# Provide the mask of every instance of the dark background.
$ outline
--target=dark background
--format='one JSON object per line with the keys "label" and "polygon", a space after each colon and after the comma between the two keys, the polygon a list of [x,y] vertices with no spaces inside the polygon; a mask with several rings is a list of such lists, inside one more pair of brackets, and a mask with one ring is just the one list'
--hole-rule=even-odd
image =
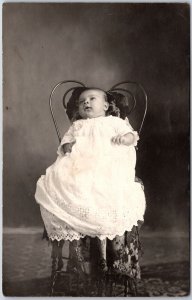
{"label": "dark background", "polygon": [[[56,153],[58,141],[50,116],[48,104],[49,95],[54,85],[60,81],[68,79],[75,79],[83,82],[89,86],[97,86],[107,90],[114,84],[123,80],[130,80],[142,83],[148,93],[149,101],[148,111],[141,135],[138,152],[137,173],[144,183],[147,201],[147,209],[145,219],[145,225],[152,229],[158,228],[182,230],[188,230],[189,220],[189,63],[190,44],[189,4],[109,4],[35,4],[5,3],[3,7],[3,88],[4,96],[3,117],[4,121],[3,162],[3,217],[5,226],[38,226],[42,224],[39,208],[34,199],[35,188],[37,179],[56,158]],[[62,115],[63,125],[62,133],[66,130],[69,123],[63,111]]]}

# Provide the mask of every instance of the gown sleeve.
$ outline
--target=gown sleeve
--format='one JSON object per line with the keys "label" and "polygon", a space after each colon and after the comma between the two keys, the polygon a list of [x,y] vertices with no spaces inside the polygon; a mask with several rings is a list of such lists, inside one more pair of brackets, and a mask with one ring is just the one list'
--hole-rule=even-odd
{"label": "gown sleeve", "polygon": [[134,137],[133,146],[137,146],[137,143],[139,139],[139,136],[136,130],[135,132],[134,130],[130,124],[128,119],[126,116],[125,120],[121,119],[122,118],[117,118],[116,126],[116,130],[117,134],[124,135],[128,133],[132,133]]}
{"label": "gown sleeve", "polygon": [[59,156],[63,156],[64,154],[62,150],[62,145],[66,144],[67,143],[71,143],[75,141],[74,134],[74,125],[72,124],[69,128],[67,132],[64,135],[58,148],[57,153]]}

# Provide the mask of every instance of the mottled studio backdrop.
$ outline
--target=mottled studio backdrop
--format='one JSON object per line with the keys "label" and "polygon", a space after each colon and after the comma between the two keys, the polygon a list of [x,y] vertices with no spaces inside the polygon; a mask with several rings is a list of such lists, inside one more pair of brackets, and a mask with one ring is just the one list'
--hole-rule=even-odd
{"label": "mottled studio backdrop", "polygon": [[[4,226],[38,226],[42,225],[39,208],[34,199],[35,187],[37,179],[56,158],[56,153],[58,141],[50,116],[48,101],[49,95],[54,85],[60,81],[68,79],[75,79],[83,82],[88,85],[100,87],[107,90],[115,83],[126,79],[142,83],[148,93],[149,101],[148,114],[142,131],[138,154],[137,174],[144,181],[147,199],[146,225],[152,228],[163,228],[188,229],[189,215],[189,106],[189,6],[185,4],[91,4],[4,4],[3,11],[3,80],[4,102],[3,112],[4,120],[3,192]],[[69,124],[64,113],[59,110],[60,118],[63,122],[62,134]]]}

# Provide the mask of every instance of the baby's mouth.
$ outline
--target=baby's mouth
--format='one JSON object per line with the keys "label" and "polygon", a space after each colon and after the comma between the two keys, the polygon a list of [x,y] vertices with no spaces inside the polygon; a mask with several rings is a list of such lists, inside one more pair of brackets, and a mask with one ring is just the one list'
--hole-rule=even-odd
{"label": "baby's mouth", "polygon": [[91,109],[91,107],[87,107],[89,106],[85,107],[85,111],[90,111]]}

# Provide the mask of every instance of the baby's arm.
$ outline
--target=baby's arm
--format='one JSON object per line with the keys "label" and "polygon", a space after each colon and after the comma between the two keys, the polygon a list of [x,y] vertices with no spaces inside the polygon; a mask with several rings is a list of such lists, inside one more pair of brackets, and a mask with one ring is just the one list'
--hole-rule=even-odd
{"label": "baby's arm", "polygon": [[74,128],[73,124],[72,124],[69,129],[65,134],[59,146],[57,153],[62,156],[63,154],[70,153],[72,150],[72,148],[75,143],[74,132]]}
{"label": "baby's arm", "polygon": [[135,146],[137,145],[137,141],[139,140],[138,132],[134,131],[130,124],[128,119],[123,120],[119,118],[116,118],[115,121],[116,121],[115,123],[116,127],[115,127],[117,135],[113,136],[111,140],[112,142],[113,143],[118,145]]}
{"label": "baby's arm", "polygon": [[133,133],[129,132],[129,133],[122,135],[119,134],[119,135],[112,137],[112,141],[114,144],[118,144],[118,145],[122,144],[128,146],[133,145],[135,141],[135,135]]}

